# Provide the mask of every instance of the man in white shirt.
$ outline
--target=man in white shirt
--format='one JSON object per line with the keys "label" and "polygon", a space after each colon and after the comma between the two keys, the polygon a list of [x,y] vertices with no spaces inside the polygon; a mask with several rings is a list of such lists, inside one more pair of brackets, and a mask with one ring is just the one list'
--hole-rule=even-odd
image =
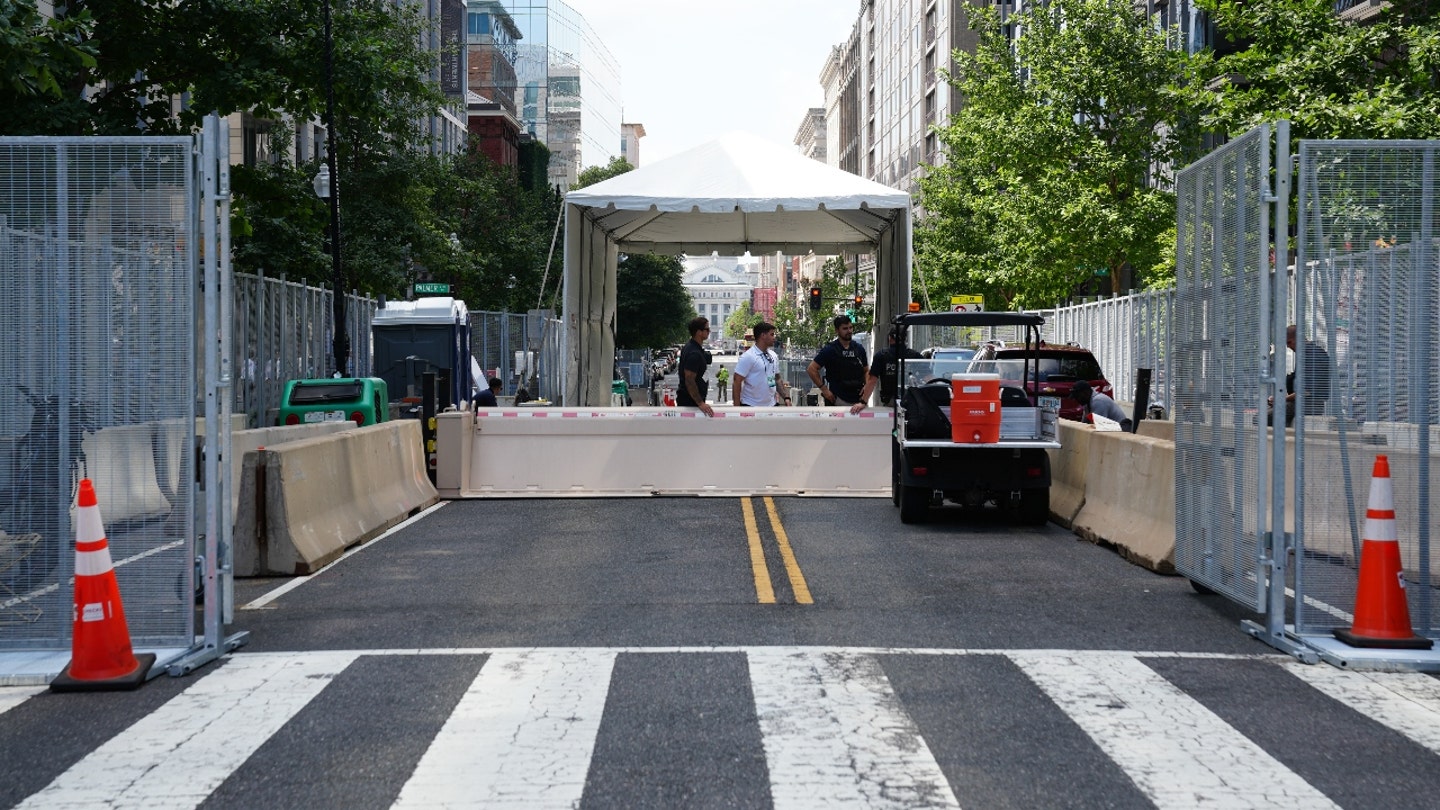
{"label": "man in white shirt", "polygon": [[733,403],[737,406],[768,407],[782,403],[789,406],[790,398],[788,387],[778,375],[778,357],[771,349],[776,339],[776,326],[762,321],[753,327],[754,345],[743,353],[737,362],[733,375]]}

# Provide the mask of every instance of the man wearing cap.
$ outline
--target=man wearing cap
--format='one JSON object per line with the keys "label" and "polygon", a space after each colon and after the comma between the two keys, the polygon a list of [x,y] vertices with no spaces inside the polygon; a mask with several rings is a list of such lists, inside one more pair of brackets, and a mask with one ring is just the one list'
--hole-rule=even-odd
{"label": "man wearing cap", "polygon": [[1121,424],[1121,431],[1130,432],[1131,421],[1116,402],[1106,394],[1093,391],[1088,382],[1081,380],[1073,384],[1070,394],[1072,398],[1084,407],[1083,421],[1093,421],[1087,417],[1097,415]]}
{"label": "man wearing cap", "polygon": [[887,406],[891,405],[897,392],[899,359],[923,359],[921,354],[907,346],[902,353],[897,353],[896,346],[900,327],[893,325],[889,332],[887,347],[876,352],[867,375],[865,387],[861,394],[861,401],[867,401],[878,383],[880,394],[880,403]]}

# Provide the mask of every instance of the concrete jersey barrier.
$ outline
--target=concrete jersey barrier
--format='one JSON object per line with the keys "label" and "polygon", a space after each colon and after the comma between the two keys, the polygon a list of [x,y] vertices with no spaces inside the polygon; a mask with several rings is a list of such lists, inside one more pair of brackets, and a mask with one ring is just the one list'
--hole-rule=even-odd
{"label": "concrete jersey barrier", "polygon": [[235,572],[237,576],[310,574],[338,557],[346,548],[374,537],[438,498],[427,476],[418,420],[401,420],[342,431],[326,436],[282,443],[246,454],[240,486],[241,509],[234,536]]}
{"label": "concrete jersey barrier", "polygon": [[1081,510],[1085,502],[1090,439],[1093,429],[1070,420],[1056,420],[1061,449],[1047,451],[1050,458],[1052,479],[1050,498],[1051,520],[1067,528],[1072,528],[1075,517]]}
{"label": "concrete jersey barrier", "polygon": [[1074,531],[1083,538],[1112,545],[1127,559],[1159,573],[1174,574],[1175,524],[1175,460],[1174,443],[1161,439],[1116,432],[1096,432],[1087,427],[1077,426],[1075,430],[1090,431],[1083,506],[1072,522]]}

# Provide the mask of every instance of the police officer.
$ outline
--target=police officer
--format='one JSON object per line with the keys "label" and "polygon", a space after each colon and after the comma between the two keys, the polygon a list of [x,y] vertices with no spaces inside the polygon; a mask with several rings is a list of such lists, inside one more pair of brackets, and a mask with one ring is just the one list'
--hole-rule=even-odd
{"label": "police officer", "polygon": [[[853,324],[848,316],[841,315],[834,318],[833,325],[837,338],[822,347],[807,368],[807,374],[820,391],[822,398],[827,404],[849,406],[852,413],[858,413],[865,408],[865,399],[862,395],[868,363],[864,347],[853,341]],[[823,381],[821,377],[822,369],[825,375]]]}
{"label": "police officer", "polygon": [[861,395],[861,401],[868,401],[870,395],[878,383],[880,391],[880,400],[883,405],[890,405],[896,396],[899,359],[922,359],[922,355],[907,346],[902,353],[897,352],[896,345],[899,334],[900,326],[892,326],[889,333],[887,347],[877,351],[867,375],[865,388]]}

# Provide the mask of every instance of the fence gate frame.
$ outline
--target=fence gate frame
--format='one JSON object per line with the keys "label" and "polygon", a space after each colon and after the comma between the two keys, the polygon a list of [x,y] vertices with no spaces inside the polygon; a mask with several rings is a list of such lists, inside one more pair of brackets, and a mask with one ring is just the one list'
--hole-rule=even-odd
{"label": "fence gate frame", "polygon": [[1286,587],[1293,536],[1285,532],[1285,431],[1268,428],[1267,401],[1284,401],[1284,366],[1269,348],[1282,346],[1288,308],[1288,284],[1275,282],[1277,260],[1282,273],[1289,256],[1274,246],[1286,246],[1292,176],[1288,120],[1257,126],[1176,173],[1177,210],[1176,295],[1171,405],[1175,424],[1176,569],[1200,590],[1216,592],[1262,615],[1263,623],[1243,620],[1241,630],[1302,661],[1315,663],[1319,656],[1286,626]]}
{"label": "fence gate frame", "polygon": [[206,115],[201,133],[196,138],[198,159],[196,169],[199,183],[198,228],[201,239],[201,281],[203,289],[203,329],[200,333],[204,360],[204,417],[208,435],[200,447],[203,455],[202,484],[205,499],[203,547],[197,549],[196,570],[202,579],[203,607],[203,631],[189,650],[168,664],[166,671],[172,677],[183,676],[249,642],[249,630],[225,636],[225,627],[234,621],[233,548],[233,523],[230,510],[233,394],[233,269],[231,263],[229,122],[215,114]]}

